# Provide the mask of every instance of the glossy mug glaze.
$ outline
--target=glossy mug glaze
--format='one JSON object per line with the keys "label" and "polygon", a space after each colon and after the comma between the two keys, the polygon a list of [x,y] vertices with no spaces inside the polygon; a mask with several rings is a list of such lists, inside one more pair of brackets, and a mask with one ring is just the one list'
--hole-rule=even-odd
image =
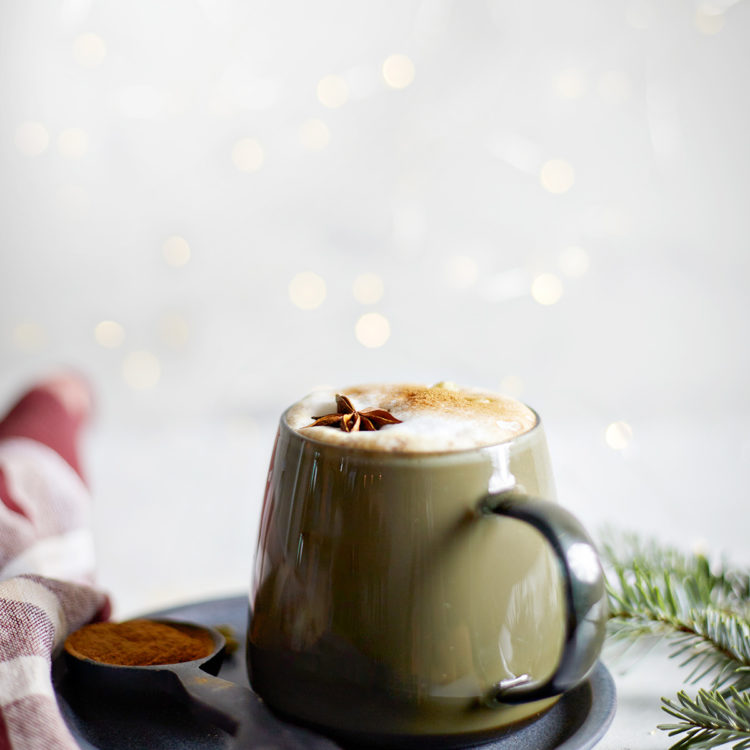
{"label": "glossy mug glaze", "polygon": [[256,556],[248,634],[248,665],[252,686],[271,707],[289,718],[345,738],[391,743],[420,737],[446,743],[478,740],[546,710],[561,692],[582,680],[593,665],[602,642],[606,611],[601,569],[590,541],[576,520],[553,503],[555,494],[545,437],[539,419],[531,429],[501,443],[464,450],[416,453],[369,450],[320,441],[291,428],[282,416],[270,467]]}

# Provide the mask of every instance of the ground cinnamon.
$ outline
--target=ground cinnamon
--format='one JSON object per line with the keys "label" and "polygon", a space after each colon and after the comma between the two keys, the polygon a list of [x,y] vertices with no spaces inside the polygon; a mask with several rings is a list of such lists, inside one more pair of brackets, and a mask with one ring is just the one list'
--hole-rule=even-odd
{"label": "ground cinnamon", "polygon": [[214,643],[210,633],[201,628],[175,623],[168,624],[146,619],[138,619],[119,623],[96,623],[85,626],[71,634],[65,642],[65,649],[74,656],[88,658],[102,663],[131,666],[143,666],[179,663],[206,657],[214,651]]}
{"label": "ground cinnamon", "polygon": [[[520,408],[525,411],[525,407],[502,395],[488,392],[469,392],[457,390],[449,384],[432,386],[408,385],[387,388],[387,396],[379,404],[380,408],[401,413],[407,411],[434,410],[448,414],[455,412],[459,413],[468,412],[475,415],[496,416],[500,409],[508,414]],[[356,399],[361,394],[373,390],[371,385],[348,387],[344,391],[347,395]]]}

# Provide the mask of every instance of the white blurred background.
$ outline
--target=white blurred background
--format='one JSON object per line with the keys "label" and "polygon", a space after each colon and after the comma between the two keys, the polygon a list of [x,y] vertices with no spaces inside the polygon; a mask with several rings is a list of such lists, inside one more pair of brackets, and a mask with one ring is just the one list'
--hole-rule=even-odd
{"label": "white blurred background", "polygon": [[[0,9],[0,403],[3,407],[33,379],[63,364],[87,373],[98,393],[98,417],[87,438],[87,463],[96,499],[95,520],[101,578],[122,616],[179,602],[244,590],[249,580],[266,468],[279,412],[314,386],[381,380],[452,381],[501,389],[537,407],[546,422],[561,499],[595,531],[607,524],[746,561],[750,475],[750,352],[748,340],[750,249],[750,2],[663,0],[317,2],[5,0]],[[660,658],[619,680],[620,712],[605,748],[668,746],[651,728],[659,721],[658,695],[675,691],[680,676]]]}
{"label": "white blurred background", "polygon": [[98,393],[98,419],[87,437],[87,463],[96,495],[96,528],[102,583],[112,591],[120,615],[245,588],[249,578],[266,466],[280,410],[315,386],[380,380],[453,381],[505,390],[538,408],[546,422],[561,499],[596,530],[607,522],[690,547],[698,544],[745,562],[750,475],[748,302],[750,199],[750,2],[670,0],[316,2],[5,0],[0,9],[0,396],[4,407],[31,379],[65,364],[89,375]]}

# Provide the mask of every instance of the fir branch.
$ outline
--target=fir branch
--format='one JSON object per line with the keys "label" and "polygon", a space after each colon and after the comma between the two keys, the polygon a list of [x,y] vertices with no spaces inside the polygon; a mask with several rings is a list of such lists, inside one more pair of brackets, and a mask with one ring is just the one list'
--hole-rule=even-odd
{"label": "fir branch", "polygon": [[[633,558],[629,566],[615,559],[612,564],[615,582],[608,580],[610,612],[610,635],[613,639],[630,641],[648,636],[667,637],[673,644],[673,657],[684,657],[681,666],[691,666],[687,681],[695,682],[712,674],[714,689],[732,685],[741,690],[750,688],[750,625],[746,617],[728,609],[723,599],[726,589],[718,595],[715,587],[731,580],[727,575],[718,576],[712,572],[705,558],[681,559],[683,564],[670,569],[654,568],[652,559],[648,564],[643,556]],[[676,562],[672,554],[666,554],[665,561]]]}
{"label": "fir branch", "polygon": [[685,735],[672,746],[671,750],[695,750],[733,743],[734,750],[747,750],[750,746],[750,694],[742,694],[735,689],[731,689],[728,699],[715,691],[709,691],[701,689],[693,700],[682,690],[677,695],[677,700],[662,699],[664,711],[679,720],[679,723],[660,724],[658,728],[668,732],[669,736]]}
{"label": "fir branch", "polygon": [[712,690],[700,689],[694,699],[681,690],[673,701],[662,697],[663,710],[680,721],[658,726],[673,736],[681,736],[670,750],[700,750],[731,744],[734,750],[750,750],[750,585],[750,572],[733,570],[725,564],[713,567],[703,555],[691,555],[631,536],[623,539],[618,548],[612,544],[604,545],[604,558],[609,561],[611,570],[607,582],[610,607],[610,637],[628,644],[643,643],[647,636],[668,639],[673,647],[671,657],[682,657],[681,666],[688,668],[687,681],[695,682],[710,676]]}
{"label": "fir branch", "polygon": [[662,545],[652,539],[644,540],[634,534],[623,534],[617,539],[609,532],[607,541],[602,545],[603,557],[615,568],[630,570],[637,568],[644,571],[670,571],[677,579],[691,581],[703,601],[712,603],[719,608],[727,608],[735,612],[750,614],[750,571],[739,571],[731,568],[725,560],[711,565],[706,556],[698,553],[691,554],[670,546]]}

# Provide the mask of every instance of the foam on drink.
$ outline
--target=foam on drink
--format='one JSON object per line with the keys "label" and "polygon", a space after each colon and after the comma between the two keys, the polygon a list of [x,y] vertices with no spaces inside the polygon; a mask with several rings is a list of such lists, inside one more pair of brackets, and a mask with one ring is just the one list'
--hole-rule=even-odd
{"label": "foam on drink", "polygon": [[[508,396],[475,388],[461,388],[448,383],[431,386],[409,384],[375,384],[336,389],[314,391],[291,407],[286,414],[287,424],[293,429],[314,440],[369,450],[396,452],[433,452],[465,450],[504,442],[531,429],[537,422],[536,414],[522,403]],[[315,418],[337,412],[336,393],[348,396],[357,411],[384,409],[400,420],[401,424],[387,425],[376,431],[345,432],[338,428],[327,426],[311,426]]]}

